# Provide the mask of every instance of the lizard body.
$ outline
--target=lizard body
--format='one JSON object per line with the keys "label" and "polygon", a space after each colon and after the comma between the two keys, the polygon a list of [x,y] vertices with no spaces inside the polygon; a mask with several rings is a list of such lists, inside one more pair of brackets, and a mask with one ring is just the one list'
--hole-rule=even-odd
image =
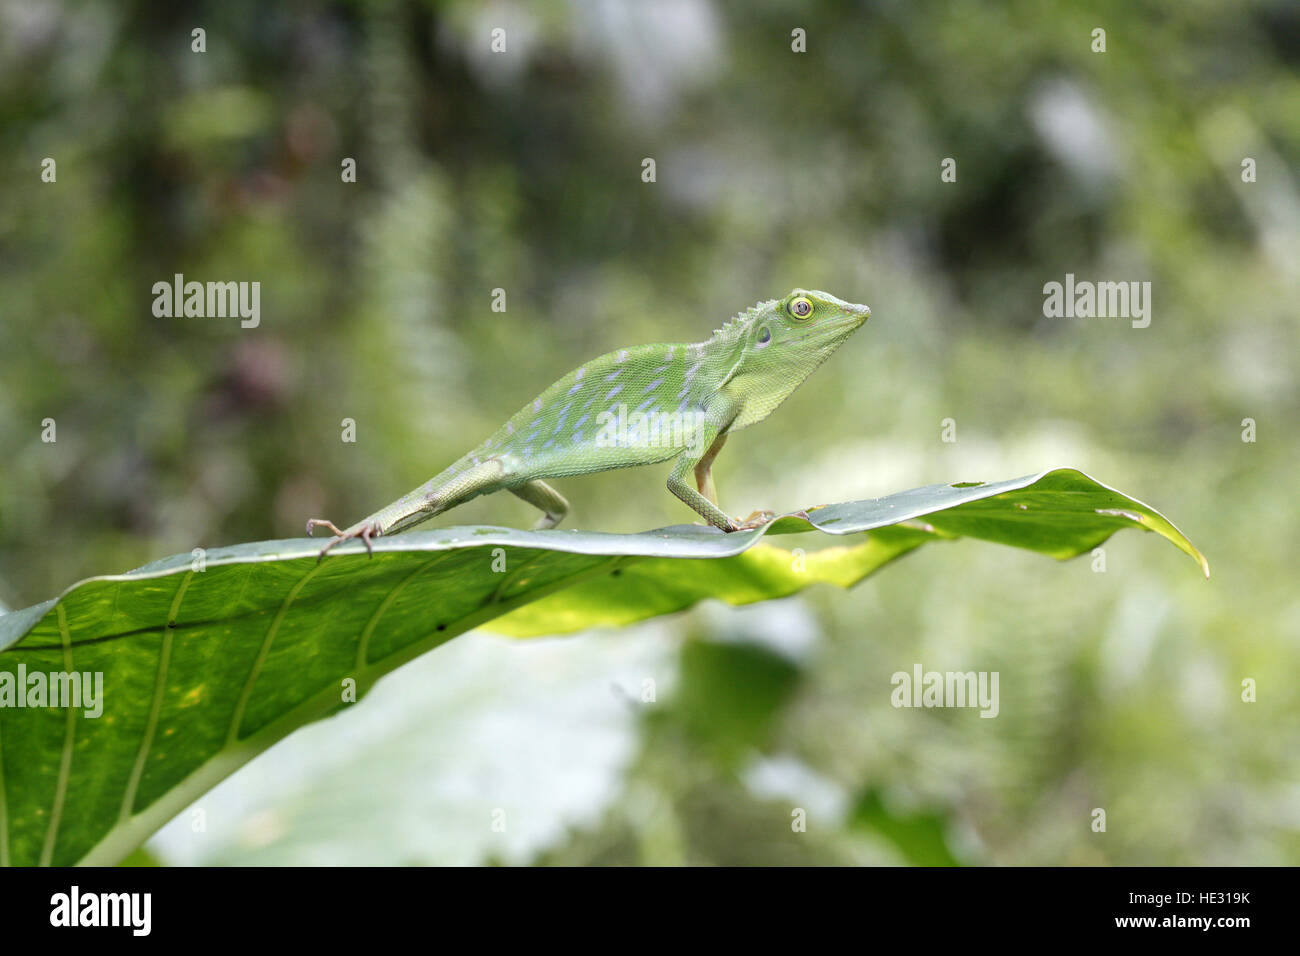
{"label": "lizard body", "polygon": [[[764,419],[870,316],[870,310],[821,292],[796,289],[783,299],[762,302],[736,316],[704,342],[648,345],[606,353],[570,372],[522,408],[483,443],[417,489],[343,531],[321,518],[307,523],[309,535],[317,524],[336,534],[321,555],[341,541],[360,536],[368,546],[371,537],[399,532],[482,494],[508,490],[544,511],[537,528],[555,527],[568,511],[567,501],[543,480],[677,459],[667,487],[713,525],[727,532],[753,526],[754,517],[738,523],[718,507],[710,468],[728,435]],[[693,470],[696,488],[686,480]]]}

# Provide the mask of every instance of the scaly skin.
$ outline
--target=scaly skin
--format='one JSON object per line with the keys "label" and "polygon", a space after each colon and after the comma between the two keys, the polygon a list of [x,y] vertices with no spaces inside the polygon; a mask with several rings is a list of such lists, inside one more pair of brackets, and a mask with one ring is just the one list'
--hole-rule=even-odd
{"label": "scaly skin", "polygon": [[760,303],[738,315],[702,343],[648,345],[604,354],[566,375],[521,409],[482,444],[423,485],[343,531],[322,518],[307,521],[309,535],[318,524],[336,535],[320,556],[343,540],[359,537],[369,546],[372,537],[400,532],[482,494],[508,490],[543,511],[538,528],[555,527],[568,511],[568,502],[543,480],[677,459],[667,487],[712,525],[728,532],[759,525],[772,517],[768,511],[735,521],[718,507],[711,474],[711,464],[730,434],[764,419],[868,318],[871,310],[822,292],[796,289],[784,298]]}

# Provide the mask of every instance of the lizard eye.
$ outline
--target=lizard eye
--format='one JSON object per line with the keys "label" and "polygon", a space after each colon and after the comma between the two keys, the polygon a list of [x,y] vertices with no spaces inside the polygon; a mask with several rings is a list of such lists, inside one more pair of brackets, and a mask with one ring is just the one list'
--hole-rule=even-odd
{"label": "lizard eye", "polygon": [[789,306],[790,313],[797,319],[802,319],[806,318],[812,313],[813,309],[812,303],[805,297],[801,296],[792,300]]}
{"label": "lizard eye", "polygon": [[771,330],[764,326],[760,331],[758,338],[759,345],[765,345],[771,340]]}

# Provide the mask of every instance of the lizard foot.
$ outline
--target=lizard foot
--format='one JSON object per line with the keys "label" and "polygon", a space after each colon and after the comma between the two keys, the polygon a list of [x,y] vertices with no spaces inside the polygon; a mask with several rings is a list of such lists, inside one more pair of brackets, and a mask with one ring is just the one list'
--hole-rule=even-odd
{"label": "lizard foot", "polygon": [[735,530],[749,530],[761,527],[771,522],[775,517],[774,512],[767,510],[756,510],[750,514],[746,519],[734,521]]}
{"label": "lizard foot", "polygon": [[728,519],[728,527],[721,527],[708,522],[694,522],[695,525],[705,527],[719,527],[723,531],[727,533],[758,528],[770,523],[775,517],[774,512],[766,510],[752,512],[746,519]]}
{"label": "lizard foot", "polygon": [[313,535],[315,527],[319,526],[328,529],[336,536],[318,553],[318,564],[330,550],[341,542],[355,538],[361,538],[366,547],[369,556],[373,557],[373,550],[371,542],[372,536],[378,536],[378,530],[371,522],[365,522],[347,531],[340,530],[330,520],[313,518],[308,520],[306,524],[306,531],[309,537]]}
{"label": "lizard foot", "polygon": [[751,531],[755,528],[761,528],[777,516],[773,512],[769,511],[751,511],[749,517],[744,519],[737,518],[732,520],[732,527],[727,531]]}

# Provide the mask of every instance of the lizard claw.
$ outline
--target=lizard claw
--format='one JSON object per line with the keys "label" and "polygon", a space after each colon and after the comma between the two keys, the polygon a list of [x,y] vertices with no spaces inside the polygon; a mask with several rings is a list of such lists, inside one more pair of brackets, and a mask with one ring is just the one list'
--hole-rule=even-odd
{"label": "lizard claw", "polygon": [[775,516],[771,510],[753,511],[746,519],[729,519],[729,527],[720,529],[727,533],[732,533],[737,531],[750,530],[761,527],[771,522]]}
{"label": "lizard claw", "polygon": [[763,526],[771,522],[775,517],[774,512],[767,510],[756,510],[749,515],[746,519],[734,522],[734,530],[752,530]]}
{"label": "lizard claw", "polygon": [[355,538],[360,538],[365,545],[369,556],[373,558],[372,536],[378,536],[378,530],[371,522],[367,521],[347,531],[340,530],[330,521],[323,519],[313,519],[307,521],[306,528],[307,534],[311,536],[316,526],[325,527],[336,536],[323,547],[318,556],[318,564],[331,549],[344,541]]}
{"label": "lizard claw", "polygon": [[326,519],[311,518],[306,523],[306,533],[309,537],[314,535],[314,527],[319,526],[324,527],[331,531],[335,536],[343,536],[343,532],[335,526],[333,522]]}

